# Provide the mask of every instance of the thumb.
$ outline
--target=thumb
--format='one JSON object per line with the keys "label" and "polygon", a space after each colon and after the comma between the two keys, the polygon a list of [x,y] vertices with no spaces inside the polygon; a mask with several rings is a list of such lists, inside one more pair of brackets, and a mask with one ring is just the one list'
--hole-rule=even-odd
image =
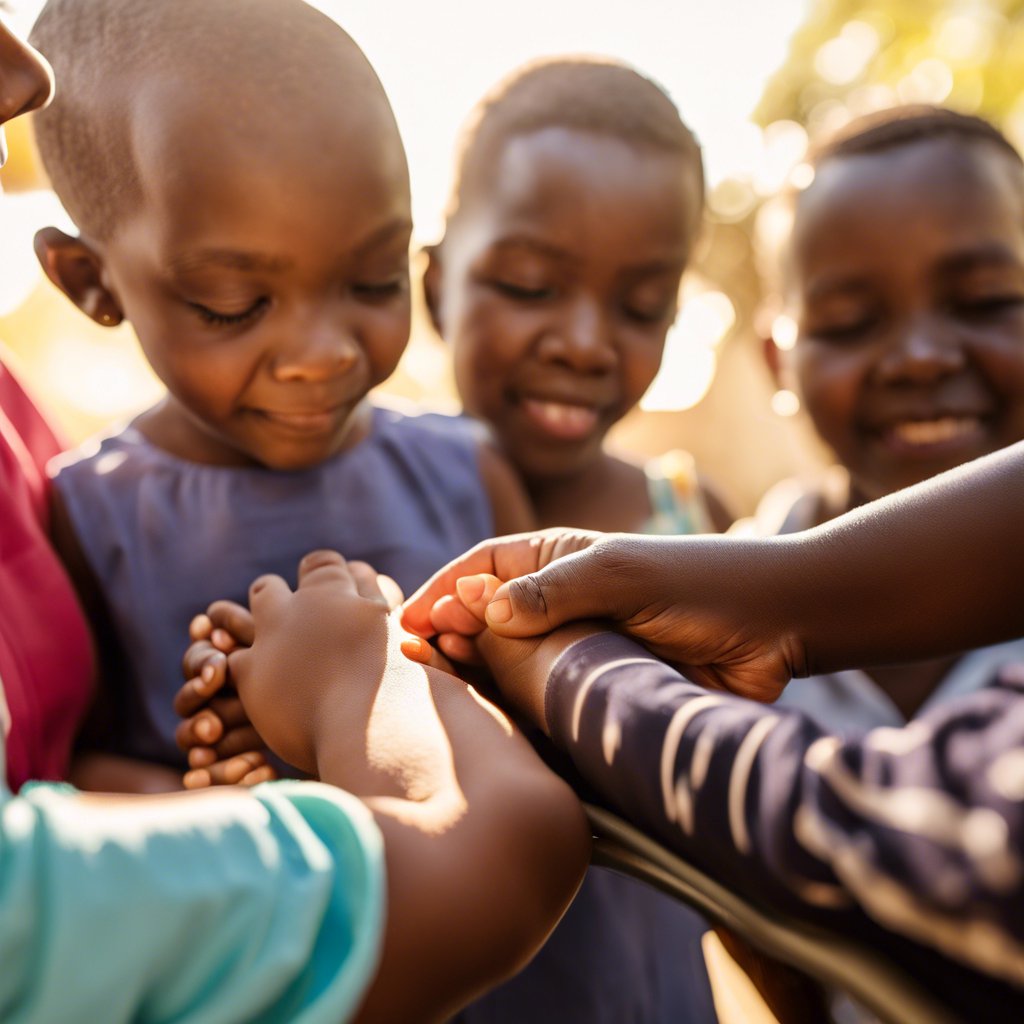
{"label": "thumb", "polygon": [[538,571],[504,583],[494,594],[486,608],[486,622],[495,634],[510,637],[524,637],[544,634],[567,622],[583,618],[606,617],[612,613],[605,588],[596,586],[592,549],[561,558]]}

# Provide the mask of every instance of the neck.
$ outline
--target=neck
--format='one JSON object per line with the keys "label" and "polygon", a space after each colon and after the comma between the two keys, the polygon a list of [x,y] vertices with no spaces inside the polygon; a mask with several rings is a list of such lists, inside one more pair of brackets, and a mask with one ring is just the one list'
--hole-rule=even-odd
{"label": "neck", "polygon": [[537,527],[562,526],[599,530],[605,532],[634,531],[651,513],[644,473],[636,466],[603,452],[600,457],[576,472],[562,476],[526,478],[525,484],[537,518]]}

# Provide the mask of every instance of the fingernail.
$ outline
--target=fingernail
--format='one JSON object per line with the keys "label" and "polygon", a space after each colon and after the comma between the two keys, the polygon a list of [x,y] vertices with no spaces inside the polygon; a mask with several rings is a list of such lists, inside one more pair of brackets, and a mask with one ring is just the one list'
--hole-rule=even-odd
{"label": "fingernail", "polygon": [[469,604],[474,603],[482,597],[485,589],[485,584],[483,578],[478,575],[459,578],[456,582],[456,590],[460,598],[464,603]]}
{"label": "fingernail", "polygon": [[207,742],[212,741],[214,729],[213,731],[212,723],[204,719],[197,723],[195,727],[196,733],[201,739]]}
{"label": "fingernail", "polygon": [[213,681],[214,675],[214,667],[208,663],[202,669],[200,674],[203,681],[209,683]]}
{"label": "fingernail", "polygon": [[400,642],[400,648],[404,655],[411,660],[419,662],[422,658],[425,642],[419,638],[410,638]]}
{"label": "fingernail", "polygon": [[509,622],[513,615],[511,603],[508,599],[503,598],[494,600],[487,606],[485,613],[488,621],[498,624],[503,624]]}

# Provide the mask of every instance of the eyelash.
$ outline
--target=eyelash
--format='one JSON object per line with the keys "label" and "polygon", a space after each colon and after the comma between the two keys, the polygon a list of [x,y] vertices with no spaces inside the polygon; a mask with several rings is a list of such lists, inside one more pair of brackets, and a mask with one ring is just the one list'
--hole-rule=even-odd
{"label": "eyelash", "polygon": [[236,314],[226,314],[215,311],[198,303],[191,302],[187,303],[205,323],[217,326],[238,326],[256,317],[267,305],[268,299],[260,298],[246,310]]}

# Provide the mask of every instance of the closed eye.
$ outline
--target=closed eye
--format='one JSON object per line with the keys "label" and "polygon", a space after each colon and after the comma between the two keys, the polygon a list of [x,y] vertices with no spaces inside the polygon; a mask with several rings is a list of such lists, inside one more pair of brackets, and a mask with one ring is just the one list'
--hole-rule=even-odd
{"label": "closed eye", "polygon": [[221,326],[234,326],[243,324],[257,317],[269,303],[268,299],[260,297],[250,307],[238,312],[225,312],[212,309],[199,303],[190,302],[186,303],[203,321],[209,324]]}

